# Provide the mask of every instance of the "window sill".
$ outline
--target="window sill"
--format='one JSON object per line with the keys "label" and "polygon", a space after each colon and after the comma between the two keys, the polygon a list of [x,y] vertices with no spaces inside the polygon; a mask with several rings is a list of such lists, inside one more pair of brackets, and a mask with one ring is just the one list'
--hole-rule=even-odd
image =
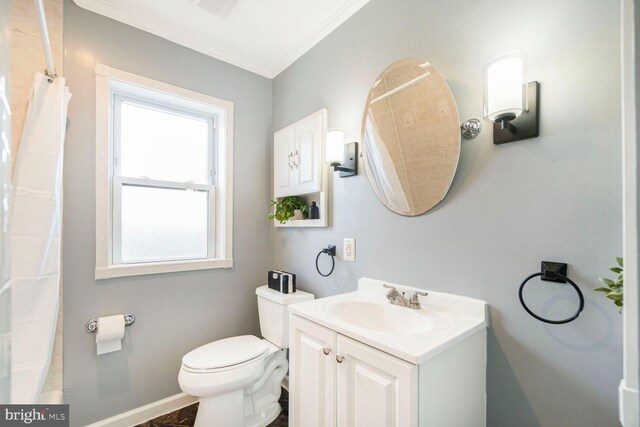
{"label": "window sill", "polygon": [[97,267],[95,271],[95,280],[101,280],[122,277],[178,272],[202,270],[208,269],[229,268],[233,268],[233,259],[206,259],[202,260],[191,260],[166,262],[150,263],[128,264],[112,265],[108,267]]}

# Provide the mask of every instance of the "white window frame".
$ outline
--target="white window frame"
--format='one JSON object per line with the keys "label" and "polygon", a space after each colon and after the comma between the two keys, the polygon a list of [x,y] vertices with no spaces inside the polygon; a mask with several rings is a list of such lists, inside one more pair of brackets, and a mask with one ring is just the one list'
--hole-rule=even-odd
{"label": "white window frame", "polygon": [[[121,222],[122,214],[122,192],[125,185],[140,187],[187,190],[207,192],[208,204],[208,222],[207,227],[208,239],[207,256],[203,258],[215,259],[216,248],[215,241],[215,196],[214,173],[216,169],[215,160],[215,120],[216,116],[211,113],[198,110],[187,110],[183,108],[178,109],[171,105],[153,103],[117,89],[112,95],[112,113],[114,117],[112,143],[113,158],[112,173],[112,260],[114,265],[125,264],[133,264],[130,262],[126,263],[121,260],[121,248],[122,226]],[[209,130],[208,139],[208,157],[207,161],[208,179],[208,184],[198,184],[191,182],[178,182],[157,180],[146,177],[129,177],[121,175],[121,153],[122,147],[120,137],[121,107],[124,102],[161,111],[207,121]],[[166,260],[157,262],[172,262]]]}
{"label": "white window frame", "polygon": [[[233,267],[232,249],[233,165],[233,103],[99,64],[96,67],[96,261],[95,276],[96,280],[120,277],[196,270]],[[137,178],[122,177],[114,173],[114,158],[119,146],[113,134],[115,96],[131,99],[135,102],[157,104],[161,109],[191,112],[197,115],[214,117],[213,137],[216,142],[210,152],[210,162],[216,175],[215,186],[211,185],[186,183],[182,184]],[[216,197],[209,197],[210,220],[209,227],[210,232],[208,258],[121,264],[114,255],[118,243],[114,231],[119,229],[119,217],[117,213],[120,209],[119,191],[114,191],[114,185],[131,184],[145,186],[189,189],[207,191]]]}

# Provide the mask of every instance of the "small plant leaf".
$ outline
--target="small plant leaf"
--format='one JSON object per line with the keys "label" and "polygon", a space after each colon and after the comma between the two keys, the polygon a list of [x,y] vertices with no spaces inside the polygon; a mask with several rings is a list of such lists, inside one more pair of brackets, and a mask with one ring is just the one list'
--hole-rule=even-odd
{"label": "small plant leaf", "polygon": [[268,219],[273,220],[273,219],[278,220],[281,224],[285,224],[290,218],[294,217],[295,210],[300,209],[303,213],[304,218],[308,216],[308,206],[304,200],[297,196],[289,196],[279,199],[271,200],[271,207],[274,211],[268,214]]}
{"label": "small plant leaf", "polygon": [[611,267],[610,271],[619,275],[618,276],[615,281],[607,278],[599,278],[599,281],[603,283],[606,287],[595,288],[594,291],[604,293],[607,298],[613,301],[614,305],[620,308],[620,313],[623,306],[623,290],[624,286],[623,273],[623,260],[620,256],[615,258],[619,267]]}

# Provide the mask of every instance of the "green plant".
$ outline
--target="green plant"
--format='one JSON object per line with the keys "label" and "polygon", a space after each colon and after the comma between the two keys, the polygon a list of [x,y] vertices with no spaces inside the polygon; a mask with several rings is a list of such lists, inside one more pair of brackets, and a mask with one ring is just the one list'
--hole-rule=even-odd
{"label": "green plant", "polygon": [[299,209],[306,219],[308,215],[309,208],[306,202],[301,198],[297,196],[289,196],[280,199],[272,200],[271,203],[272,212],[267,215],[270,220],[276,219],[282,224],[286,223],[291,218],[294,216],[294,211]]}
{"label": "green plant", "polygon": [[610,268],[611,272],[618,274],[616,281],[605,278],[598,278],[606,287],[595,288],[594,291],[602,292],[605,293],[607,298],[613,300],[614,304],[622,310],[623,304],[623,258],[617,256],[616,259],[618,266]]}

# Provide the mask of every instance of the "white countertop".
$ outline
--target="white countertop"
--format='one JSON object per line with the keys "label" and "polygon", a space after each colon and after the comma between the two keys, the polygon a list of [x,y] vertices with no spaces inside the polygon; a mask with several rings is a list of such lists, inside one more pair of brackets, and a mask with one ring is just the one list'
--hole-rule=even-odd
{"label": "white countertop", "polygon": [[[487,305],[484,301],[445,293],[428,291],[429,295],[420,297],[422,308],[418,310],[389,304],[386,299],[387,290],[381,285],[385,283],[395,287],[400,291],[406,291],[408,296],[413,291],[425,292],[424,290],[366,278],[361,278],[359,282],[357,291],[290,305],[288,307],[291,314],[310,320],[346,336],[381,350],[413,364],[420,364],[488,326]],[[345,321],[333,314],[330,308],[337,303],[349,301],[368,303],[383,304],[387,316],[396,314],[400,315],[423,316],[430,326],[430,330],[423,332],[389,332],[371,329]]]}

